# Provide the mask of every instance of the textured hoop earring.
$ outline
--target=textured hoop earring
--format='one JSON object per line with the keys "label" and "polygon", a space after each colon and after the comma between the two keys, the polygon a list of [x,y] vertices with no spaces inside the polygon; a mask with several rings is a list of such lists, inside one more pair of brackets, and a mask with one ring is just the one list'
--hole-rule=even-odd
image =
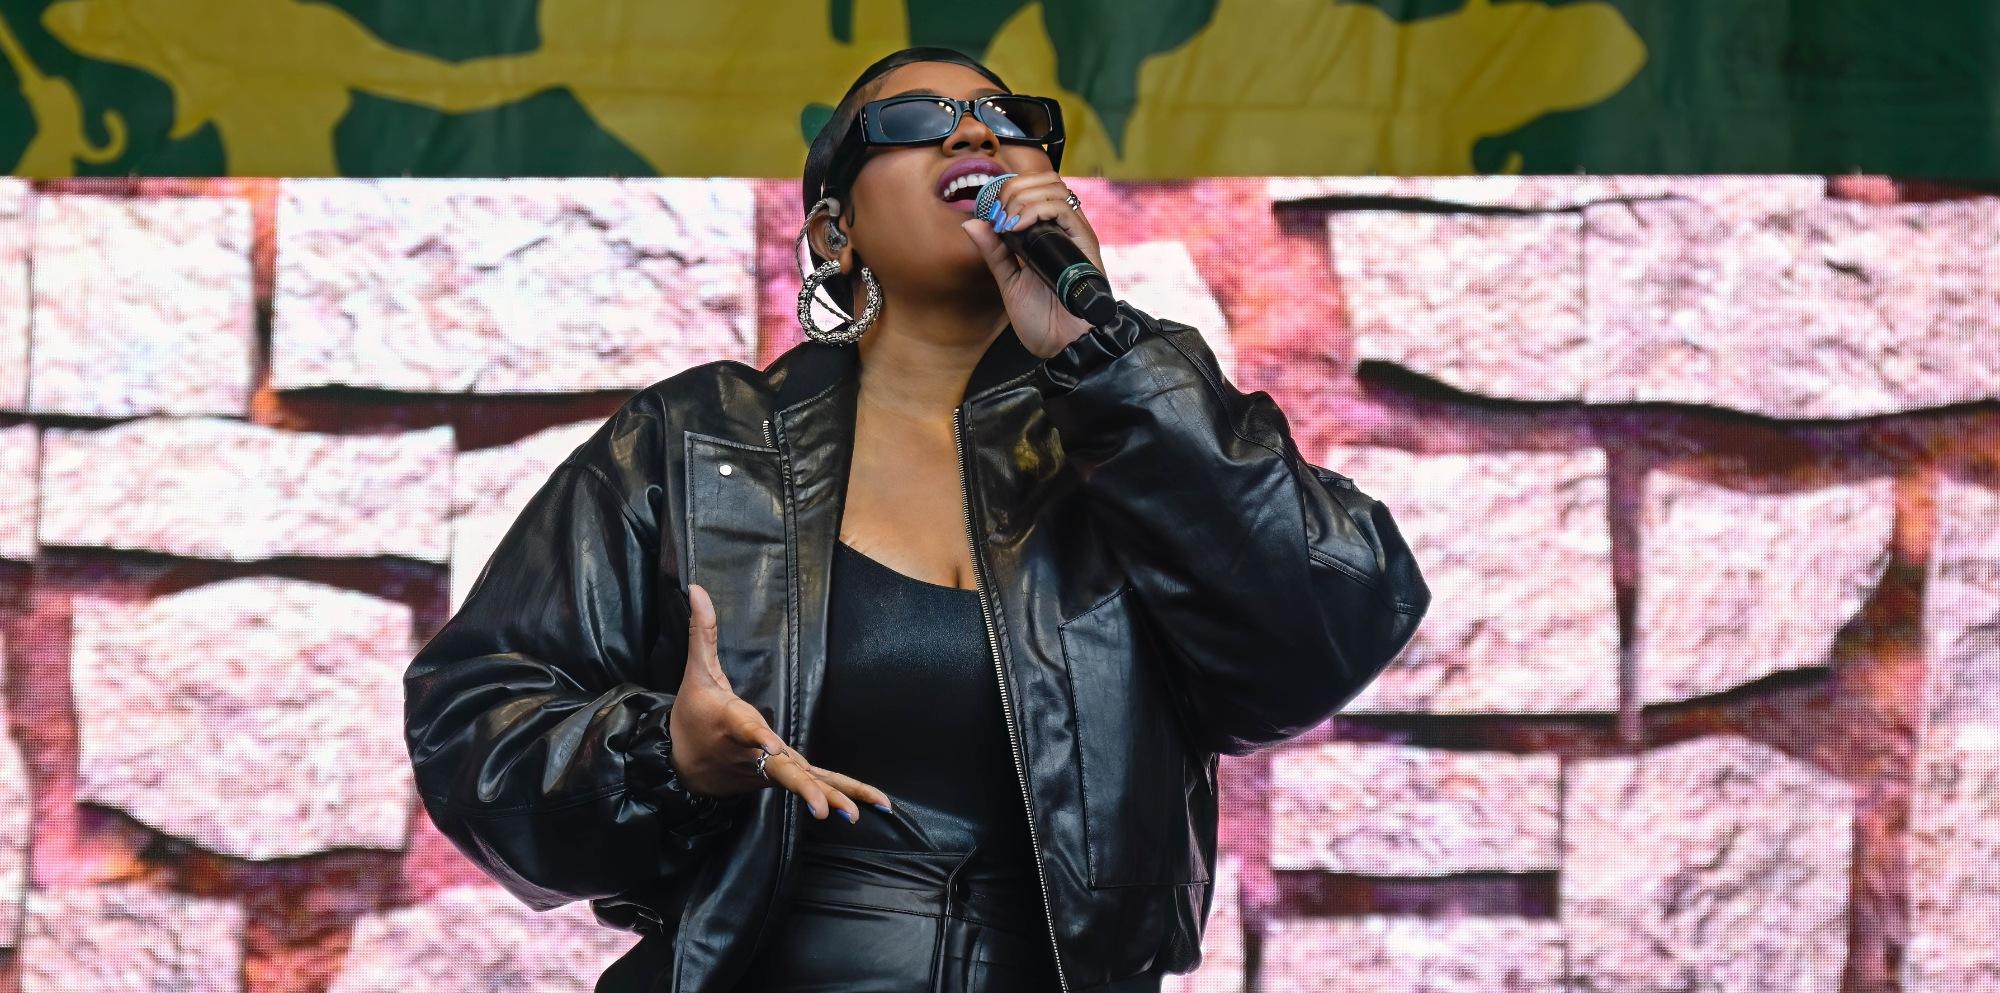
{"label": "textured hoop earring", "polygon": [[880,287],[868,266],[861,266],[859,273],[866,290],[866,301],[860,316],[848,322],[843,330],[831,331],[818,328],[811,317],[811,304],[819,285],[827,278],[840,272],[839,260],[829,260],[806,278],[798,296],[797,317],[807,337],[821,343],[831,345],[847,345],[858,341],[879,316],[881,305]]}

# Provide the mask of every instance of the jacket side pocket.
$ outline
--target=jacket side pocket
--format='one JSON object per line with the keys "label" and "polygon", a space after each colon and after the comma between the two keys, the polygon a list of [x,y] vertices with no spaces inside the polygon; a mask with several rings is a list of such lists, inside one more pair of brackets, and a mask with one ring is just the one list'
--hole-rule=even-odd
{"label": "jacket side pocket", "polygon": [[1163,683],[1150,630],[1136,623],[1128,585],[1062,624],[1059,629],[1076,732],[1089,883],[1094,888],[1205,882],[1209,879],[1190,815],[1190,792],[1203,782],[1207,768],[1194,762]]}

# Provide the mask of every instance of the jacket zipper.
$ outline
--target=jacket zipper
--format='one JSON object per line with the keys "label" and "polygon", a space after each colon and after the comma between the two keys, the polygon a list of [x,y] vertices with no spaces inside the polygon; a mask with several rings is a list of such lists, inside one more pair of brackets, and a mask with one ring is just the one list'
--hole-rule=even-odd
{"label": "jacket zipper", "polygon": [[[788,506],[790,499],[789,458],[785,452],[776,445],[770,419],[766,417],[763,421],[764,435],[769,446],[777,451],[785,493],[784,498]],[[779,832],[779,859],[777,869],[777,878],[782,879],[789,860],[790,851],[784,843],[784,831]],[[797,686],[797,666],[795,662],[786,666],[788,689],[796,700]],[[777,914],[766,914],[757,939],[758,944],[762,943]],[[784,805],[788,815],[796,809],[796,805],[788,803]],[[787,742],[791,741],[791,734],[781,735]]]}
{"label": "jacket zipper", "polygon": [[1062,966],[1044,869],[1018,736],[1011,709],[996,633],[982,576],[983,572],[974,522],[973,499],[965,464],[961,405],[953,414],[954,438],[960,480],[965,502],[966,531],[971,548],[975,585],[1001,695],[1004,719],[1030,829],[1030,839],[1054,962],[1061,990],[1067,993],[1067,981]]}

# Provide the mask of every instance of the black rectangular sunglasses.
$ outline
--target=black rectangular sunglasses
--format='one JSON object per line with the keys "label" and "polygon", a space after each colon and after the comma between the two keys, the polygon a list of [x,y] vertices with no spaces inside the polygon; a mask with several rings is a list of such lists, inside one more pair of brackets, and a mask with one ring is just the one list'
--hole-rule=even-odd
{"label": "black rectangular sunglasses", "polygon": [[969,112],[1003,141],[1043,145],[1054,167],[1059,165],[1065,139],[1060,106],[1054,99],[1017,94],[995,94],[969,100],[922,94],[908,94],[871,101],[863,105],[857,120],[864,142],[876,145],[909,145],[941,140],[955,130],[963,114]]}

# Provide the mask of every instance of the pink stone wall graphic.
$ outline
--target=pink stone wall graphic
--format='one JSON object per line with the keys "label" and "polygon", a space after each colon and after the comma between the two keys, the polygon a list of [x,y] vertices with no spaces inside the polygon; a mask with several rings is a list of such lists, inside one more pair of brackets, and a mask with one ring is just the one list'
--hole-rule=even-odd
{"label": "pink stone wall graphic", "polygon": [[280,430],[220,419],[145,419],[98,430],[49,430],[43,435],[41,475],[44,495],[37,534],[41,543],[135,550],[199,558],[245,561],[288,555],[349,556],[392,555],[442,563],[448,556],[447,517],[452,436],[448,426],[388,435],[332,435]]}
{"label": "pink stone wall graphic", "polygon": [[1381,915],[1273,920],[1266,942],[1267,956],[1254,989],[1260,993],[1284,991],[1413,990],[1458,993],[1503,990],[1512,993],[1564,993],[1563,947],[1557,927],[1546,920],[1468,917],[1432,919]]}
{"label": "pink stone wall graphic", "polygon": [[[243,577],[172,594],[141,607],[79,598],[73,605],[71,684],[78,704],[78,800],[120,809],[154,829],[219,853],[256,860],[296,857],[344,847],[403,848],[415,795],[399,725],[402,709],[400,677],[412,631],[411,608],[367,594],[291,579]],[[207,784],[200,792],[185,789],[190,781]]]}
{"label": "pink stone wall graphic", "polygon": [[25,180],[0,177],[0,411],[20,411],[26,407],[29,376],[30,280],[30,252],[32,244],[34,196],[31,185]]}
{"label": "pink stone wall graphic", "polygon": [[456,991],[531,990],[541,993],[588,993],[603,970],[638,942],[636,935],[602,926],[582,902],[537,914],[502,891],[487,887],[454,887],[416,905],[365,916],[355,924],[352,945],[330,993],[403,993],[414,990]]}
{"label": "pink stone wall graphic", "polygon": [[1334,267],[1342,282],[1354,334],[1353,359],[1388,362],[1470,394],[1497,399],[1600,404],[1671,403],[1731,409],[1778,419],[1842,419],[1945,407],[2000,398],[2000,211],[1991,197],[1889,203],[1828,197],[1818,177],[1602,177],[1280,178],[1266,185],[1277,201],[1326,204]]}
{"label": "pink stone wall graphic", "polygon": [[0,559],[26,562],[35,558],[37,546],[35,528],[37,513],[39,438],[35,424],[24,423],[0,429]]}
{"label": "pink stone wall graphic", "polygon": [[277,222],[278,253],[273,324],[273,385],[280,390],[341,384],[418,392],[543,393],[637,389],[691,365],[718,359],[748,359],[754,340],[752,189],[744,180],[632,179],[429,181],[288,180],[281,185]]}
{"label": "pink stone wall graphic", "polygon": [[18,951],[20,989],[25,993],[69,993],[83,989],[111,993],[149,993],[160,990],[194,990],[234,993],[245,990],[243,947],[247,913],[240,903],[172,892],[134,882],[90,887],[37,890],[29,893]]}
{"label": "pink stone wall graphic", "polygon": [[[2000,988],[2000,526],[2000,194],[1879,176],[1301,176],[1135,183],[1074,179],[1121,297],[1200,330],[1235,387],[1276,401],[1302,456],[1350,477],[1389,508],[1433,586],[1434,606],[1408,647],[1337,713],[1292,741],[1220,762],[1221,828],[1202,961],[1168,993],[1341,990],[1594,993],[1938,993]],[[462,857],[412,800],[400,718],[402,668],[448,618],[532,493],[632,392],[707,360],[764,364],[798,342],[795,182],[693,178],[653,180],[0,180],[0,951],[0,991],[586,991],[637,936],[602,926],[582,903],[533,914]]]}
{"label": "pink stone wall graphic", "polygon": [[1522,757],[1502,753],[1435,750],[1403,745],[1330,742],[1321,745],[1281,749],[1272,757],[1270,799],[1270,864],[1273,869],[1306,869],[1384,876],[1419,877],[1483,871],[1530,872],[1558,870],[1559,761],[1552,755]]}
{"label": "pink stone wall graphic", "polygon": [[[0,753],[0,935],[19,935],[22,907],[27,891],[32,824],[32,787],[23,755],[8,727],[0,726]],[[6,638],[0,635],[0,654],[6,650]]]}
{"label": "pink stone wall graphic", "polygon": [[1618,629],[1613,587],[1605,459],[1601,451],[1421,455],[1373,446],[1336,446],[1327,451],[1321,464],[1354,478],[1361,488],[1390,506],[1432,589],[1434,606],[1398,660],[1344,709],[1350,713],[1506,714],[1615,711],[1618,703]]}
{"label": "pink stone wall graphic", "polygon": [[1734,736],[1711,736],[1665,746],[1634,757],[1584,760],[1571,764],[1565,796],[1561,917],[1571,978],[1579,989],[1620,991],[1834,989],[1846,968],[1852,852],[1852,789],[1772,748]]}
{"label": "pink stone wall graphic", "polygon": [[1828,487],[1803,493],[1749,493],[1657,471],[1643,481],[1642,570],[1634,641],[1640,700],[1649,705],[1727,690],[1781,671],[1824,666],[1839,629],[1855,616],[1887,568],[1895,505],[1891,478]]}
{"label": "pink stone wall graphic", "polygon": [[37,196],[32,253],[32,341],[28,406],[36,414],[122,418],[154,413],[244,416],[251,387],[254,335],[250,206],[238,198],[123,198],[59,194]]}
{"label": "pink stone wall graphic", "polygon": [[2000,983],[2000,948],[1989,937],[2000,930],[2000,757],[2000,527],[2000,488],[1967,479],[1942,480],[1925,618],[1928,677],[1923,688],[1912,803],[1912,840],[1907,854],[1914,892],[1911,944],[1902,977],[1905,990],[1921,992],[1986,988]]}

